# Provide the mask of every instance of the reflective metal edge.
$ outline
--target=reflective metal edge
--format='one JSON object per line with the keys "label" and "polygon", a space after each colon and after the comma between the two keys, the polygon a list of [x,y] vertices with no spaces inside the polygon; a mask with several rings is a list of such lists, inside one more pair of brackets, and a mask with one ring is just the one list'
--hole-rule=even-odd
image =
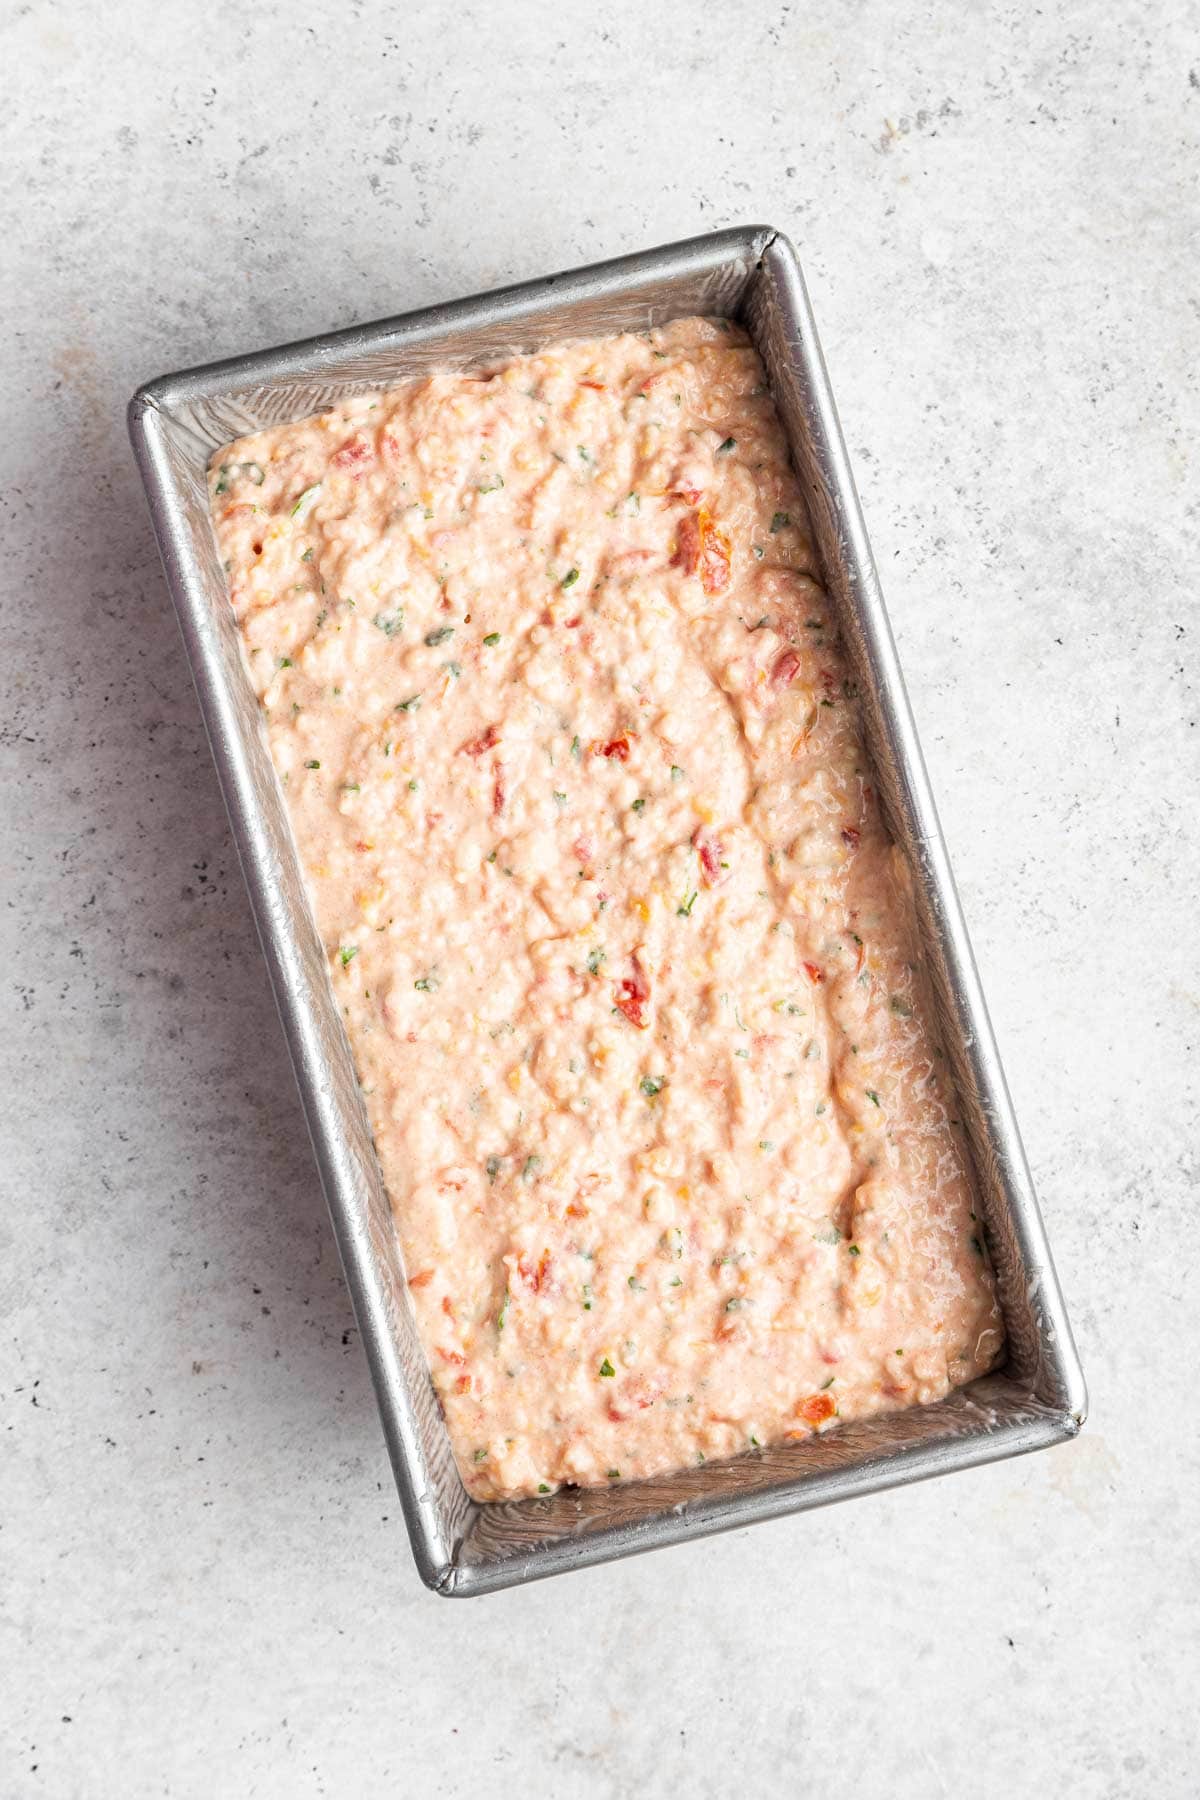
{"label": "reflective metal edge", "polygon": [[[183,371],[143,386],[130,404],[130,430],[293,1064],[375,1387],[401,1502],[421,1579],[443,1595],[470,1595],[1039,1448],[1077,1432],[1086,1412],[1086,1393],[953,885],[798,261],[788,240],[766,226],[723,232],[273,350]],[[314,927],[296,892],[298,866],[261,733],[249,725],[248,680],[232,659],[228,608],[200,479],[210,449],[260,419],[304,416],[324,396],[397,381],[436,361],[465,362],[596,330],[630,328],[698,309],[741,317],[763,353],[813,518],[814,534],[864,696],[864,722],[891,828],[910,860],[939,1029],[957,1082],[980,1181],[1013,1354],[1009,1369],[929,1407],[855,1423],[814,1441],[615,1490],[482,1507],[466,1499],[435,1420],[395,1245],[380,1228],[381,1177],[363,1137],[365,1121]]]}

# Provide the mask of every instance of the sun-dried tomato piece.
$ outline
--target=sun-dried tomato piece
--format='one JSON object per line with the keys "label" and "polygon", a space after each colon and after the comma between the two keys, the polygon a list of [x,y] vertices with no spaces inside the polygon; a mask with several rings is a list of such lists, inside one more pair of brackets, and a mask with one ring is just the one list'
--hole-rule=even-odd
{"label": "sun-dried tomato piece", "polygon": [[493,792],[493,814],[498,817],[503,811],[507,796],[506,780],[504,767],[501,763],[497,762],[494,769]]}
{"label": "sun-dried tomato piece", "polygon": [[441,1346],[436,1346],[438,1355],[446,1362],[452,1366],[464,1367],[467,1359],[460,1353],[446,1349]]}
{"label": "sun-dried tomato piece", "polygon": [[784,687],[790,685],[799,673],[802,665],[799,655],[793,650],[785,650],[780,654],[772,668],[770,675],[771,686]]}
{"label": "sun-dried tomato piece", "polygon": [[622,731],[620,735],[601,747],[600,754],[606,758],[618,760],[622,762],[628,761],[631,747],[628,733]]}
{"label": "sun-dried tomato piece", "polygon": [[824,972],[816,965],[808,961],[804,961],[803,966],[810,980],[814,985],[822,983],[825,979]]}
{"label": "sun-dried tomato piece", "polygon": [[615,1002],[619,1011],[638,1029],[647,1029],[650,1022],[646,1012],[650,995],[649,982],[637,952],[633,951],[630,959],[632,974],[615,985]]}
{"label": "sun-dried tomato piece", "polygon": [[584,379],[580,381],[580,386],[599,392],[606,391],[606,383],[589,379]]}

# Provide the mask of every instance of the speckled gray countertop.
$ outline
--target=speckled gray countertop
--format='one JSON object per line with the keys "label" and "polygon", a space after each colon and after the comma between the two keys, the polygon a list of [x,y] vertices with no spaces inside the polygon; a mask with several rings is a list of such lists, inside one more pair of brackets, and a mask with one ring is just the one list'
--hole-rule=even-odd
{"label": "speckled gray countertop", "polygon": [[[1200,41],[1194,4],[965,8],[860,0],[839,7],[507,4],[113,3],[11,3],[0,9],[7,102],[0,128],[3,682],[3,1211],[0,1217],[0,1793],[23,1796],[630,1796],[1191,1796],[1197,1781],[1199,1462],[1188,1400],[1197,1367],[1197,901],[1197,312]],[[924,743],[1094,1401],[1084,1437],[1056,1452],[459,1607],[428,1596],[413,1574],[356,1334],[122,421],[137,382],[165,370],[751,218],[787,229],[804,258]]]}

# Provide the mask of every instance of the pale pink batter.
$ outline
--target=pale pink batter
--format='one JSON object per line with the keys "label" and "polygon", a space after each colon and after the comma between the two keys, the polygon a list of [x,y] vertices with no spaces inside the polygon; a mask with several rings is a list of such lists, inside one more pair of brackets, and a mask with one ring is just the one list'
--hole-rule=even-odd
{"label": "pale pink batter", "polygon": [[827,1429],[839,1420],[935,1399],[993,1365],[1002,1347],[1001,1321],[939,1055],[927,1033],[904,865],[881,827],[853,695],[760,360],[737,328],[691,319],[658,331],[562,345],[481,375],[441,374],[233,444],[213,461],[210,489],[221,550],[392,1198],[421,1330],[463,1478],[482,1500],[629,1479]]}

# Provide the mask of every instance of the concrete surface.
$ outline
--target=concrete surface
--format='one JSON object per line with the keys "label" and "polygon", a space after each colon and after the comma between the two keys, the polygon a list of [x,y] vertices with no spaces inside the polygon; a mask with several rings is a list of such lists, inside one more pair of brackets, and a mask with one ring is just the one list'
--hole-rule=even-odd
{"label": "concrete surface", "polygon": [[[3,1211],[0,1226],[0,1791],[6,1796],[832,1796],[1190,1796],[1197,1788],[1197,1300],[1197,392],[1197,192],[1200,44],[1194,4],[950,8],[869,0],[833,7],[344,3],[0,5],[4,356],[0,363],[3,554]],[[429,1597],[413,1576],[356,1336],[123,427],[124,400],[151,373],[752,217],[787,228],[804,256],[949,840],[1094,1398],[1086,1435],[1056,1453],[461,1607]]]}

